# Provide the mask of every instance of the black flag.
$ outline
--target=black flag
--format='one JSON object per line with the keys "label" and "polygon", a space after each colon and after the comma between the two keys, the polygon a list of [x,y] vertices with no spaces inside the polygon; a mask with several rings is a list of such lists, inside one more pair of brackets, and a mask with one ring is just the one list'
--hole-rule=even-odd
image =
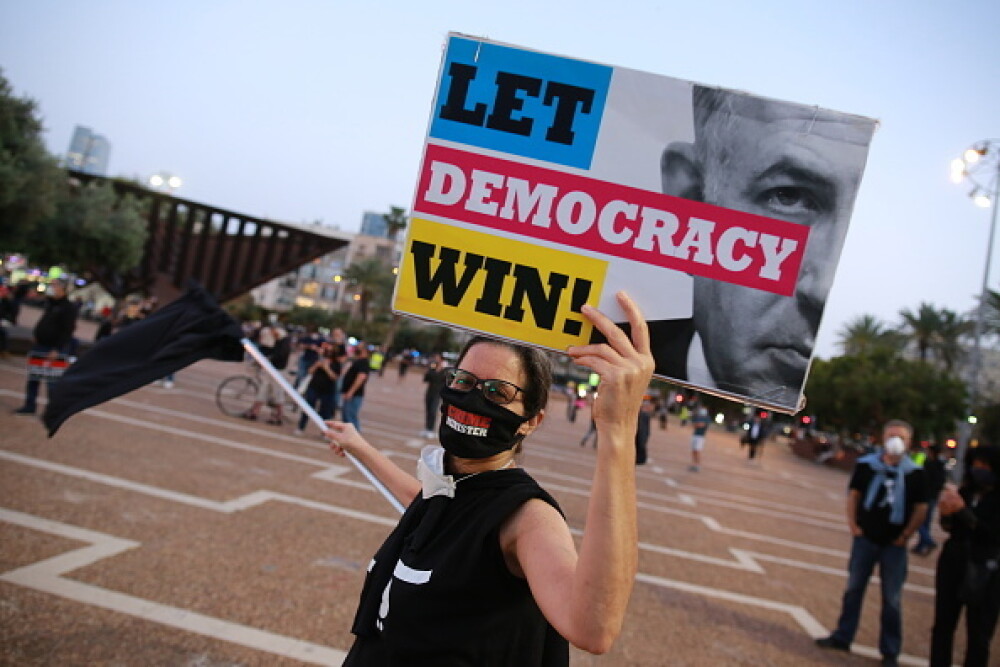
{"label": "black flag", "polygon": [[242,329],[234,319],[219,307],[213,298],[200,285],[193,285],[186,294],[145,318],[102,340],[70,367],[50,388],[49,398],[43,419],[51,438],[66,419],[78,412],[136,389],[202,359],[210,358],[227,361],[238,361],[243,358]]}

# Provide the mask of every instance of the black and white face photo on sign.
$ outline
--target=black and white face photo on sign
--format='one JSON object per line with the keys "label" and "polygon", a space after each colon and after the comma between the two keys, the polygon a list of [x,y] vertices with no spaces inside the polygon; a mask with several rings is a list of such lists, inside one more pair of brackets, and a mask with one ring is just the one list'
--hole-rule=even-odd
{"label": "black and white face photo on sign", "polygon": [[692,91],[693,141],[673,141],[661,152],[660,169],[663,193],[809,227],[808,242],[792,297],[693,275],[691,322],[672,321],[651,322],[658,373],[682,379],[690,383],[772,405],[795,409],[802,391],[821,318],[844,240],[875,125],[871,120],[811,107],[764,99],[747,94],[695,85]]}

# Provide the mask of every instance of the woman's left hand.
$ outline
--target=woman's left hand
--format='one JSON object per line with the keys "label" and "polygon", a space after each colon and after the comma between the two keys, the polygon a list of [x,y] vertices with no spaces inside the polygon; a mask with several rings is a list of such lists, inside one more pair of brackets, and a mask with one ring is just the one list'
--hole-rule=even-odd
{"label": "woman's left hand", "polygon": [[624,426],[630,429],[635,429],[639,409],[648,386],[655,366],[650,350],[648,328],[639,308],[625,292],[619,292],[616,296],[629,321],[631,332],[631,339],[609,318],[592,306],[586,304],[581,311],[606,338],[606,343],[570,347],[566,352],[577,364],[590,368],[601,377],[594,408],[594,420],[597,425]]}

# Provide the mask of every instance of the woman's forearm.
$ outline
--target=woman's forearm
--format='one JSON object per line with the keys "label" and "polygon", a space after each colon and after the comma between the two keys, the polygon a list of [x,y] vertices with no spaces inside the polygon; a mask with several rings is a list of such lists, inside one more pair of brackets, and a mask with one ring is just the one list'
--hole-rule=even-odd
{"label": "woman's forearm", "polygon": [[408,473],[392,460],[375,447],[366,442],[364,447],[352,448],[348,450],[381,482],[386,486],[396,499],[400,501],[404,506],[408,506],[421,490],[421,485],[415,476]]}
{"label": "woman's forearm", "polygon": [[606,652],[620,632],[633,585],[638,563],[634,430],[620,429],[607,432],[599,427],[597,460],[587,513],[586,524],[572,591],[573,624],[588,641],[587,650],[597,653]]}

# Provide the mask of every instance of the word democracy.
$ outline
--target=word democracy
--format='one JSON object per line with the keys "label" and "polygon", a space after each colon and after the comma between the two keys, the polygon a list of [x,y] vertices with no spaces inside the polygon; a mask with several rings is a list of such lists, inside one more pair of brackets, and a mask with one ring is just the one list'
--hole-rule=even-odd
{"label": "word democracy", "polygon": [[[537,168],[479,156],[474,165],[455,160],[432,159],[429,154],[419,192],[421,207],[442,215],[609,254],[756,287],[758,282],[769,281],[782,284],[779,289],[762,287],[771,291],[790,293],[796,279],[809,229],[803,226],[613,184],[551,172],[545,182],[538,180]],[[516,165],[515,169],[487,169],[491,164]],[[742,279],[734,279],[731,274],[743,274]],[[642,201],[652,199],[659,207]],[[522,225],[504,225],[501,220]]]}

